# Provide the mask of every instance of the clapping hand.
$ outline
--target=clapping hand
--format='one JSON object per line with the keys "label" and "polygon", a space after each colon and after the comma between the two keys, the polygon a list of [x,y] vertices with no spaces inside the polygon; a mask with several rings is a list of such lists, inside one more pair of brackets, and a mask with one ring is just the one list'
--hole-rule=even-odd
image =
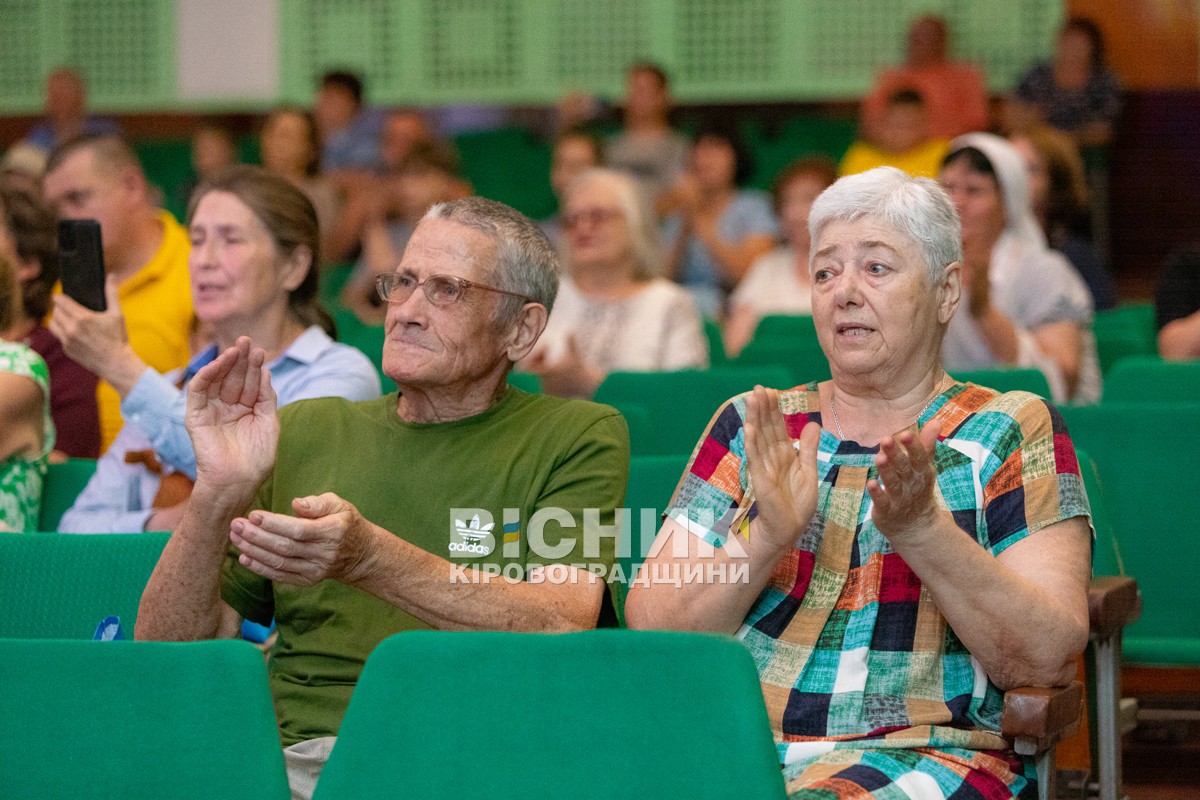
{"label": "clapping hand", "polygon": [[933,454],[936,442],[942,428],[941,421],[927,423],[918,435],[908,431],[882,439],[876,461],[879,479],[868,481],[867,488],[873,502],[872,519],[877,528],[890,540],[916,535],[931,528],[940,512],[935,499],[936,473],[933,463]]}
{"label": "clapping hand", "polygon": [[264,479],[274,463],[279,429],[276,408],[276,396],[271,386],[269,371],[264,367],[265,353],[261,348],[253,348],[249,337],[240,337],[237,342],[200,370],[189,384],[185,422],[193,443],[197,465],[197,481],[211,486],[236,488],[255,487]]}
{"label": "clapping hand", "polygon": [[756,534],[763,537],[768,545],[781,550],[792,547],[815,514],[818,497],[817,454],[821,428],[815,423],[808,423],[801,432],[797,448],[787,431],[776,390],[756,386],[746,403],[745,444],[751,482],[757,502]]}

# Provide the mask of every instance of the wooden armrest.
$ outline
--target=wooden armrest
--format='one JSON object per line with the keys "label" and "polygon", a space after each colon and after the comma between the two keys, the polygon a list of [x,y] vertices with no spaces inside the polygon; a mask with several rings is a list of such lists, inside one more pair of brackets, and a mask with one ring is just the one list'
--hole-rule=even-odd
{"label": "wooden armrest", "polygon": [[1088,601],[1091,636],[1102,639],[1107,638],[1138,618],[1141,611],[1141,598],[1136,580],[1126,576],[1103,576],[1093,578],[1089,586]]}
{"label": "wooden armrest", "polygon": [[1079,726],[1082,713],[1083,685],[1076,681],[1067,686],[1044,688],[1025,687],[1012,689],[1005,693],[1001,724],[1001,734],[1013,742],[1017,752],[1023,755],[1034,755],[1051,747],[1059,741],[1075,733]]}

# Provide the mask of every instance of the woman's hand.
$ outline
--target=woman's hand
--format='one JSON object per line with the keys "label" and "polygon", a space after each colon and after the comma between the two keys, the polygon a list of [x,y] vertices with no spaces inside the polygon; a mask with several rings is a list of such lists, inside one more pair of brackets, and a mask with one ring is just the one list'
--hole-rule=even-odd
{"label": "woman's hand", "polygon": [[96,312],[83,306],[65,294],[53,295],[53,312],[48,329],[62,344],[65,353],[72,359],[114,387],[123,399],[128,394],[147,367],[130,346],[127,331],[121,310],[117,285],[111,275],[105,281],[106,311]]}
{"label": "woman's hand", "polygon": [[885,437],[880,443],[880,451],[875,460],[880,479],[868,481],[867,488],[873,502],[872,519],[876,526],[889,540],[921,533],[930,529],[941,512],[935,501],[936,472],[933,465],[934,448],[942,427],[940,421],[927,424],[917,436],[908,430],[895,437]]}
{"label": "woman's hand", "polygon": [[816,460],[821,428],[815,423],[808,423],[802,431],[797,446],[788,434],[776,390],[756,386],[746,403],[745,444],[751,484],[756,496],[757,512],[755,533],[765,539],[768,546],[781,550],[793,547],[815,513],[818,499],[818,478]]}
{"label": "woman's hand", "polygon": [[991,256],[991,245],[970,247],[964,241],[963,268],[963,290],[968,299],[968,309],[972,318],[982,317],[990,308],[990,284],[989,271]]}
{"label": "woman's hand", "polygon": [[270,374],[264,366],[265,351],[252,347],[249,337],[240,337],[236,343],[199,371],[189,384],[185,422],[195,450],[198,484],[203,481],[207,486],[235,488],[240,491],[258,486],[274,465],[279,431],[275,393],[270,384]]}
{"label": "woman's hand", "polygon": [[605,375],[603,371],[588,362],[579,350],[573,335],[567,335],[564,355],[557,361],[551,364],[544,349],[531,355],[524,363],[523,367],[541,378],[544,391],[548,394],[566,397],[591,398]]}

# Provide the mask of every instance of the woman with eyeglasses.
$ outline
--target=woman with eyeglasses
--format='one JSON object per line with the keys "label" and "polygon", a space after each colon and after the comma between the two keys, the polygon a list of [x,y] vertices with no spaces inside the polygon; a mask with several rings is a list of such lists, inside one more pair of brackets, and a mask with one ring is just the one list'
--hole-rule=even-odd
{"label": "woman with eyeglasses", "polygon": [[197,371],[244,336],[265,351],[278,406],[312,397],[339,396],[354,400],[378,398],[381,384],[371,362],[358,350],[335,342],[336,329],[317,299],[320,241],[316,211],[306,195],[285,179],[256,167],[236,166],[199,187],[192,196],[188,214],[191,288],[199,331],[212,343],[198,352],[185,369],[162,375],[147,367],[129,348],[114,286],[110,286],[107,333],[90,341],[88,365],[121,393],[125,427],[98,464],[96,474],[60,523],[60,531],[85,533],[175,529],[196,473],[195,455],[184,422],[186,384]]}
{"label": "woman with eyeglasses", "polygon": [[658,275],[662,262],[655,225],[632,179],[616,171],[597,169],[584,172],[568,186],[561,223],[564,232],[566,272],[546,330],[533,353],[521,367],[541,376],[545,392],[565,396],[589,398],[607,373],[614,371],[667,371],[707,366],[708,351],[700,317],[688,291]]}

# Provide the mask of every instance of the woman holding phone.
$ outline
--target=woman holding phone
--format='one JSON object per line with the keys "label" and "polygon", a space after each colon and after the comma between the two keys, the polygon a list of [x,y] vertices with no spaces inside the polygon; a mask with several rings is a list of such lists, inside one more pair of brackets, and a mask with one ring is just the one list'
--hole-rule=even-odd
{"label": "woman holding phone", "polygon": [[99,463],[97,472],[59,525],[62,532],[127,532],[145,530],[172,530],[179,520],[195,473],[195,458],[184,424],[186,382],[205,364],[245,335],[265,351],[280,406],[312,397],[341,396],[353,400],[377,398],[381,386],[371,362],[354,348],[334,342],[334,324],[317,299],[319,232],[316,212],[307,197],[289,182],[258,167],[236,166],[199,187],[190,200],[188,215],[190,281],[199,334],[208,342],[183,369],[161,375],[141,362],[128,344],[114,284],[107,285],[108,309],[102,314],[73,308],[74,314],[55,313],[54,325],[67,350],[117,389],[126,426]]}

